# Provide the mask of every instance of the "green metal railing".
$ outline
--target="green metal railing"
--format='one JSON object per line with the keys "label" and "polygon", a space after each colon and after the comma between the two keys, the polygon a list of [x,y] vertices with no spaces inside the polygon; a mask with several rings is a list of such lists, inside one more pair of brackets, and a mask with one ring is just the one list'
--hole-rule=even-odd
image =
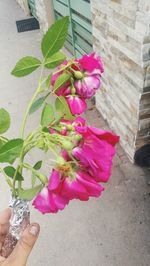
{"label": "green metal railing", "polygon": [[54,10],[56,20],[57,19],[61,18],[63,16],[70,16],[70,25],[67,40],[65,44],[66,48],[73,54],[77,57],[77,58],[86,53],[90,53],[93,51],[92,44],[93,43],[92,38],[92,34],[91,15],[90,4],[90,0],[53,0]]}

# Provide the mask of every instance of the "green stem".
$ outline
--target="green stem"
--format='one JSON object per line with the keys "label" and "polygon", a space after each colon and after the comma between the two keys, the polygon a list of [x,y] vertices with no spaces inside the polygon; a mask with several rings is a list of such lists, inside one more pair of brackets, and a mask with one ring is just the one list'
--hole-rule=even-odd
{"label": "green stem", "polygon": [[34,93],[33,96],[30,101],[25,112],[22,123],[21,130],[21,137],[24,138],[24,132],[27,119],[29,112],[30,109],[32,105],[40,91],[42,82],[42,78],[44,66],[42,64],[41,71],[39,80],[39,84],[38,87]]}
{"label": "green stem", "polygon": [[13,186],[15,190],[16,177],[17,173],[19,169],[19,165],[16,169],[15,173],[13,177]]}
{"label": "green stem", "polygon": [[52,92],[48,92],[45,97],[45,101],[46,99]]}
{"label": "green stem", "polygon": [[[32,105],[40,91],[42,82],[42,78],[44,67],[44,66],[42,63],[40,77],[39,79],[38,86],[31,99],[28,105],[24,114],[24,115],[21,127],[21,138],[24,138],[24,133],[27,119],[29,112],[30,109]],[[25,154],[24,156],[24,144],[19,158],[19,164],[17,168],[16,171],[13,182],[14,190],[15,188],[15,183],[16,181],[15,178],[16,180],[15,176],[16,178],[17,169],[22,173],[22,165],[24,158]],[[22,181],[18,181],[18,188],[21,189],[22,187]]]}
{"label": "green stem", "polygon": [[8,140],[6,137],[2,136],[0,136],[0,140],[4,141],[5,142],[9,141]]}
{"label": "green stem", "polygon": [[48,180],[46,176],[40,173],[33,168],[33,167],[26,163],[23,163],[22,166],[31,171],[35,174],[44,185],[47,185],[48,184]]}
{"label": "green stem", "polygon": [[52,147],[49,142],[48,144],[47,142],[48,147],[51,151],[56,157],[56,159],[59,155]]}
{"label": "green stem", "polygon": [[66,69],[72,65],[72,64],[77,65],[78,65],[78,62],[76,62],[72,60],[69,62],[69,63],[55,72],[52,74],[54,75]]}
{"label": "green stem", "polygon": [[24,132],[27,119],[29,111],[31,107],[37,96],[39,92],[39,87],[38,87],[29,103],[26,110],[24,115],[22,124],[21,129],[21,138],[24,138]]}

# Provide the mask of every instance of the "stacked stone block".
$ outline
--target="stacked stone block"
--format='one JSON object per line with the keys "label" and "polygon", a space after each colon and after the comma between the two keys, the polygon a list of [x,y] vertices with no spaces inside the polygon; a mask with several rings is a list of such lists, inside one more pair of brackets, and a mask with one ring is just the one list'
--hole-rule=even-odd
{"label": "stacked stone block", "polygon": [[36,12],[36,14],[40,24],[40,28],[43,33],[45,33],[52,24],[54,21],[54,14],[53,5],[52,1],[54,0],[35,0]]}
{"label": "stacked stone block", "polygon": [[96,98],[96,104],[103,116],[108,122],[110,126],[121,138],[120,142],[130,158],[133,159],[136,148],[137,149],[145,144],[150,142],[150,0],[91,0],[91,7],[93,18],[93,45],[94,49],[103,59],[105,67],[105,73],[103,77],[103,85]]}
{"label": "stacked stone block", "polygon": [[30,12],[28,5],[28,0],[17,0],[17,2],[21,7],[24,11],[27,16],[28,14],[29,16]]}

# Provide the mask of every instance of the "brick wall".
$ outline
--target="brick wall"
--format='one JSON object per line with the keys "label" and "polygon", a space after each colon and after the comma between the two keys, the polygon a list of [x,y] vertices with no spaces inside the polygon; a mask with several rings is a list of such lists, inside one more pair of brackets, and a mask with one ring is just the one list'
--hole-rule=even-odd
{"label": "brick wall", "polygon": [[105,66],[105,73],[103,79],[103,86],[96,98],[96,104],[103,116],[108,122],[111,128],[117,132],[121,137],[121,144],[132,160],[136,149],[146,143],[150,142],[150,52],[150,0],[91,0],[91,7],[93,18],[93,36],[94,50],[102,56]]}

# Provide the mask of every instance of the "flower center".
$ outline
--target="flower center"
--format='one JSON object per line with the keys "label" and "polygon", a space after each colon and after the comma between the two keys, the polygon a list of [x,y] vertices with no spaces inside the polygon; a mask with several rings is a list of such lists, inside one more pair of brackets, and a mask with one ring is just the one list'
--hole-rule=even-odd
{"label": "flower center", "polygon": [[70,164],[65,164],[61,165],[57,165],[57,169],[61,172],[62,175],[67,175],[65,176],[69,175],[70,172],[72,172],[72,168]]}

